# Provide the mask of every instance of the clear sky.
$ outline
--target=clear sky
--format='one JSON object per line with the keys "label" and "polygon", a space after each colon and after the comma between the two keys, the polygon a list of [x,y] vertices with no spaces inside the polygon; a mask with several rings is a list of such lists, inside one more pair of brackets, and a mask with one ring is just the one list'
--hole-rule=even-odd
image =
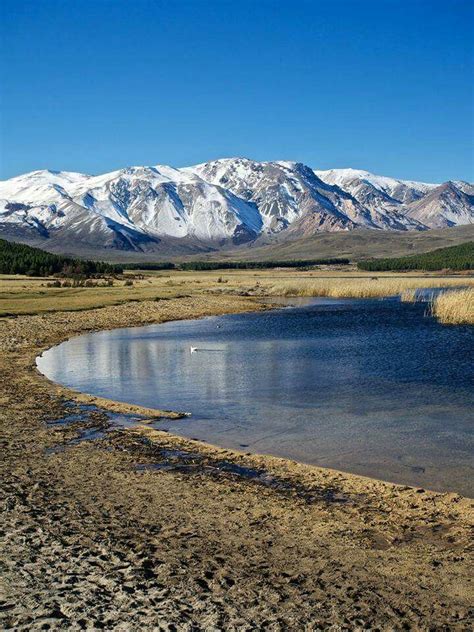
{"label": "clear sky", "polygon": [[353,166],[386,175],[436,182],[451,179],[473,180],[473,36],[474,2],[470,0],[228,0],[3,0],[1,35],[1,94],[0,179],[41,168],[99,173],[126,166],[161,163],[182,166],[222,157],[244,156],[260,160],[294,159],[320,169]]}

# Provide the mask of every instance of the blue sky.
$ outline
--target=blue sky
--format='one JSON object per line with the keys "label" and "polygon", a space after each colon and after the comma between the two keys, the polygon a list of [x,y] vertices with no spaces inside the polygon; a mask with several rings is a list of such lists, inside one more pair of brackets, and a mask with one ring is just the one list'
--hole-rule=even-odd
{"label": "blue sky", "polygon": [[292,159],[323,169],[350,166],[392,176],[438,182],[450,179],[473,180],[473,2],[469,0],[344,0],[322,1],[249,0],[135,0],[131,1],[85,0],[3,0],[2,7],[0,178],[42,168],[98,173],[129,165],[161,163],[182,166],[222,157],[245,156],[259,160]]}

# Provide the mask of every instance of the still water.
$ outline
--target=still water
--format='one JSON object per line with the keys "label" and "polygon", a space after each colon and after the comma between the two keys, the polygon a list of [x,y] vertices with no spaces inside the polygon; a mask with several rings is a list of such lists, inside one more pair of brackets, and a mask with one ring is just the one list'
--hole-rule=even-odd
{"label": "still water", "polygon": [[474,496],[473,373],[474,327],[444,327],[425,314],[426,303],[404,304],[395,299],[367,300],[316,299],[304,300],[291,299],[293,306],[267,312],[232,315],[96,333],[74,338],[44,353],[38,360],[38,368],[53,381],[94,395],[150,407],[192,412],[192,418],[154,425],[182,435],[249,452],[266,453],[382,479]]}

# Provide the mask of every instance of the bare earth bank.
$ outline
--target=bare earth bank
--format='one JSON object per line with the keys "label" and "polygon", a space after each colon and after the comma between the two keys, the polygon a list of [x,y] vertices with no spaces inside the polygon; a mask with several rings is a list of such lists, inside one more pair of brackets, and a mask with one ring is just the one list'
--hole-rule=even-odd
{"label": "bare earth bank", "polygon": [[[397,629],[469,630],[473,622],[472,551],[469,547],[473,516],[472,501],[458,496],[398,486],[278,459],[240,454],[177,438],[144,426],[134,430],[115,430],[99,441],[70,442],[81,430],[73,426],[46,427],[45,421],[60,418],[80,404],[66,404],[71,393],[50,383],[35,371],[34,359],[42,350],[70,336],[87,331],[261,308],[250,300],[233,296],[203,296],[128,304],[87,311],[21,317],[0,321],[1,412],[3,521],[1,562],[3,567],[2,629],[11,630],[312,630]],[[94,429],[108,425],[104,411],[90,410],[85,424]],[[148,468],[149,464],[165,462],[166,467]]]}

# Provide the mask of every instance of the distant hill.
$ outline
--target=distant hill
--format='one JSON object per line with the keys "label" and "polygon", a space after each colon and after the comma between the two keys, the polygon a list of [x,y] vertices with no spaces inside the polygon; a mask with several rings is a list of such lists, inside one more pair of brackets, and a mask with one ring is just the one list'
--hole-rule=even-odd
{"label": "distant hill", "polygon": [[380,231],[358,229],[353,231],[332,233],[321,233],[298,239],[284,240],[279,235],[258,246],[243,245],[236,249],[225,250],[207,255],[208,259],[224,261],[248,260],[257,261],[309,259],[338,257],[358,261],[363,259],[396,257],[427,252],[436,249],[474,241],[474,225],[424,231]]}
{"label": "distant hill", "polygon": [[[123,264],[128,263],[144,263],[196,261],[231,262],[245,261],[255,262],[260,261],[264,262],[327,259],[341,258],[356,261],[372,258],[392,258],[427,252],[437,249],[474,241],[474,224],[446,229],[435,229],[427,231],[389,231],[361,229],[346,232],[322,233],[292,240],[283,239],[283,235],[260,241],[254,245],[249,244],[224,248],[210,252],[202,251],[192,254],[177,247],[164,248],[157,252],[142,252],[95,248],[84,250],[81,245],[76,249],[72,243],[65,253],[59,243],[51,241],[41,244],[34,243],[36,247],[47,248],[48,252],[56,253],[67,259],[77,260],[77,257]],[[18,236],[7,237],[16,242],[24,241]]]}
{"label": "distant hill", "polygon": [[37,248],[0,239],[0,274],[22,274],[30,276],[47,276],[55,274],[66,274],[70,276],[85,276],[122,271],[122,267],[106,263],[75,259],[49,253]]}
{"label": "distant hill", "polygon": [[474,242],[469,242],[461,245],[438,249],[422,254],[404,257],[377,259],[362,261],[358,262],[358,268],[363,270],[374,271],[417,270],[435,271],[436,270],[448,269],[458,271],[474,269]]}

